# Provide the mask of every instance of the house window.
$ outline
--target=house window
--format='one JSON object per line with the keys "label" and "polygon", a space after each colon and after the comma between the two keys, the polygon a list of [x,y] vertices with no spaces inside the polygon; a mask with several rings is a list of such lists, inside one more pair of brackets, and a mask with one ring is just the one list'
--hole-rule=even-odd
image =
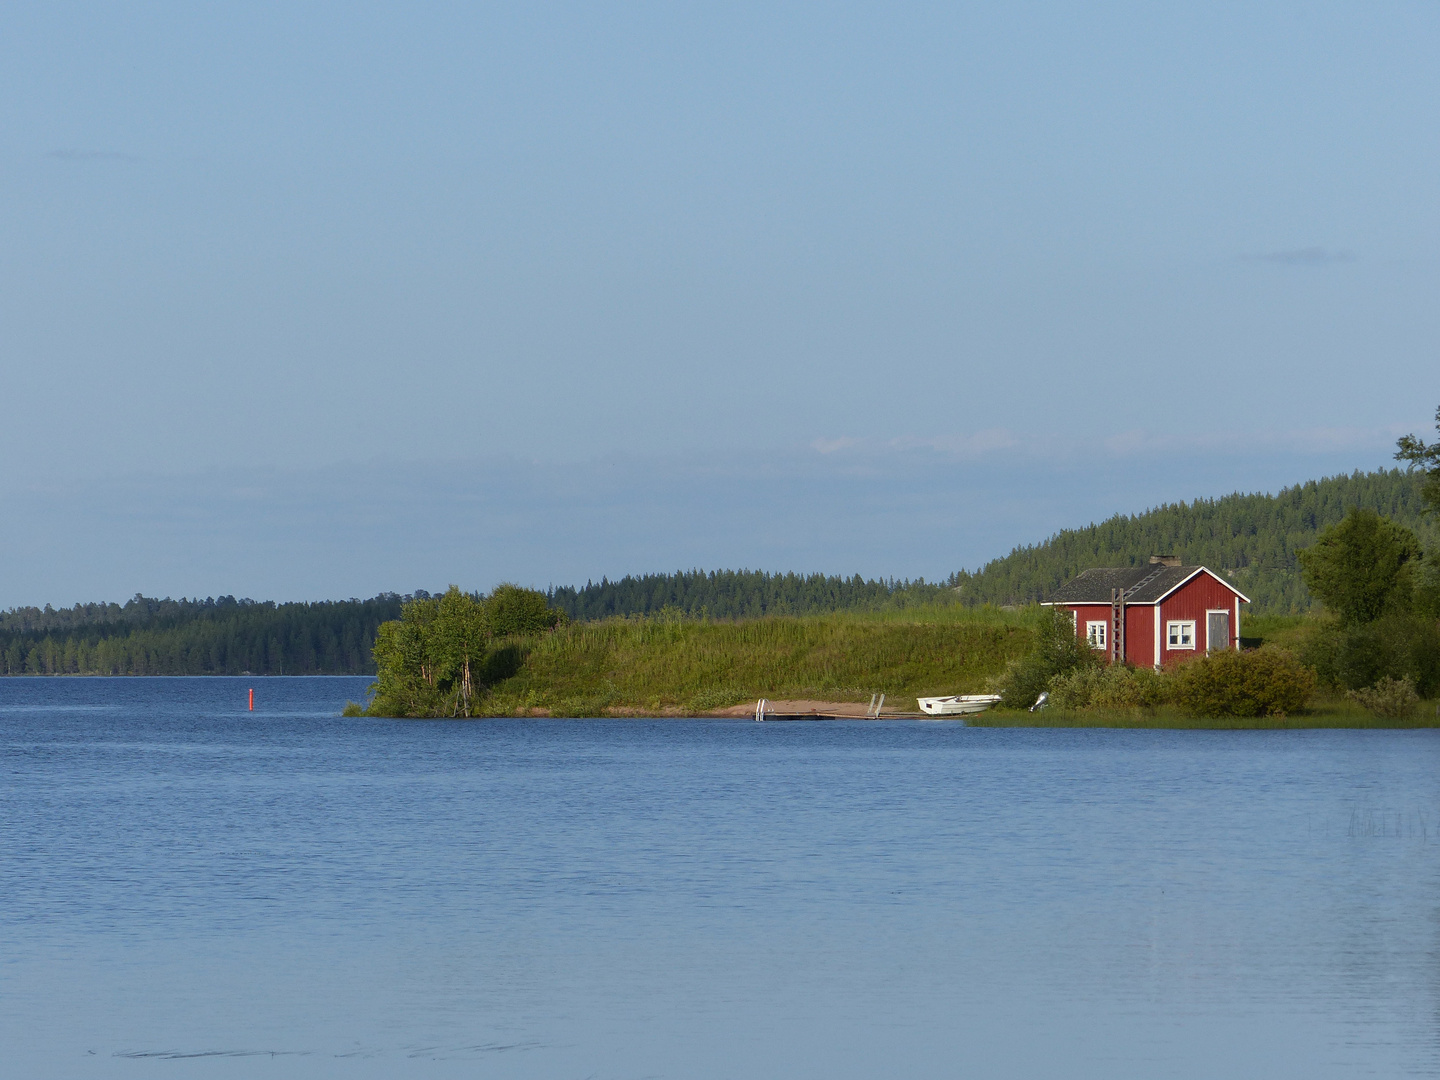
{"label": "house window", "polygon": [[1106,649],[1107,635],[1107,623],[1103,621],[1087,621],[1087,640],[1091,648],[1101,650]]}
{"label": "house window", "polygon": [[1195,649],[1195,620],[1187,621],[1169,621],[1167,625],[1168,649]]}

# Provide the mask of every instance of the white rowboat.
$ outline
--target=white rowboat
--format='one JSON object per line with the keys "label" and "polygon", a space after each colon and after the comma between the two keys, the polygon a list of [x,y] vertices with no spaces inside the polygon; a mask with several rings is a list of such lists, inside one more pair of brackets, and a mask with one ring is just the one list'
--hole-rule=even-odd
{"label": "white rowboat", "polygon": [[917,698],[920,709],[926,714],[934,716],[961,716],[979,713],[1002,700],[1000,695],[962,695],[943,697]]}

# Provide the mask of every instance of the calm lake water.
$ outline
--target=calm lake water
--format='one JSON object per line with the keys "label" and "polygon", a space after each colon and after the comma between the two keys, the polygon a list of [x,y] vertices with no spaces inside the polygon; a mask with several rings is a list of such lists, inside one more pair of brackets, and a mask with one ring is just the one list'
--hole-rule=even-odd
{"label": "calm lake water", "polygon": [[1142,1078],[1435,1076],[1440,1066],[1440,731],[1241,732],[984,730],[943,723],[769,723],[660,720],[399,722],[338,717],[364,679],[0,679],[0,1056],[14,1077],[1011,1077]]}

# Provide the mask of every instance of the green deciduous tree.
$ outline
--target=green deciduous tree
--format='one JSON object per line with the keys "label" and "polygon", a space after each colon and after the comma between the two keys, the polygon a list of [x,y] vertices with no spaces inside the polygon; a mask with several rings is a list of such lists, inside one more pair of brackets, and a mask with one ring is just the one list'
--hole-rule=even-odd
{"label": "green deciduous tree", "polygon": [[494,650],[495,637],[531,635],[554,628],[564,616],[548,608],[544,594],[511,585],[499,587],[489,598],[466,593],[453,585],[441,597],[423,597],[404,604],[400,619],[384,623],[378,629],[373,652],[377,674],[368,711],[371,715],[419,717],[444,716],[473,717],[486,680],[514,667],[492,660],[505,660],[505,649]]}
{"label": "green deciduous tree", "polygon": [[1409,679],[1423,696],[1433,696],[1440,688],[1440,625],[1435,619],[1414,614],[1390,614],[1371,623],[1346,626],[1331,625],[1310,636],[1302,647],[1301,658],[1315,670],[1324,684],[1355,691],[1370,686],[1383,679]]}
{"label": "green deciduous tree", "polygon": [[432,651],[437,664],[437,676],[446,685],[454,702],[454,714],[469,718],[476,689],[475,671],[487,654],[491,633],[487,606],[474,596],[462,592],[452,584],[438,602],[437,612],[432,628]]}
{"label": "green deciduous tree", "polygon": [[378,627],[372,653],[377,669],[377,680],[372,686],[372,711],[378,715],[395,716],[424,716],[433,714],[441,695],[438,683],[438,667],[434,653],[431,630],[439,609],[439,600],[420,597],[404,604],[399,620],[387,621]]}
{"label": "green deciduous tree", "polygon": [[1067,609],[1050,608],[1038,631],[1035,648],[1008,670],[1001,684],[1002,708],[1028,708],[1034,704],[1041,693],[1047,691],[1054,677],[1099,664],[1094,650],[1077,637],[1075,623]]}
{"label": "green deciduous tree", "polygon": [[498,586],[493,590],[486,603],[492,631],[495,637],[528,636],[551,630],[570,621],[564,613],[549,606],[545,594],[506,583]]}
{"label": "green deciduous tree", "polygon": [[[1411,469],[1420,469],[1426,474],[1422,494],[1432,512],[1440,511],[1440,439],[1429,445],[1411,433],[1397,440],[1396,459],[1408,462]],[[1436,431],[1440,433],[1440,409],[1436,409]]]}
{"label": "green deciduous tree", "polygon": [[1306,586],[1347,625],[1370,623],[1389,613],[1408,612],[1413,604],[1416,572],[1422,549],[1414,533],[1367,509],[1354,509],[1338,524],[1322,532],[1312,546],[1297,552]]}

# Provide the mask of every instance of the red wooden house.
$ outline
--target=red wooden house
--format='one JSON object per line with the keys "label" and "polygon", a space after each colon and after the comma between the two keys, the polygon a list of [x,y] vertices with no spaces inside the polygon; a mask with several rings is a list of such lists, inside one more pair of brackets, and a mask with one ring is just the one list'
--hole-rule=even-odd
{"label": "red wooden house", "polygon": [[1182,566],[1174,556],[1152,556],[1148,566],[1124,568],[1098,568],[1086,570],[1057,590],[1045,606],[1063,607],[1073,614],[1077,635],[1112,660],[1122,659],[1132,664],[1160,666],[1220,649],[1239,648],[1241,604],[1250,602],[1237,589],[1203,566]]}

